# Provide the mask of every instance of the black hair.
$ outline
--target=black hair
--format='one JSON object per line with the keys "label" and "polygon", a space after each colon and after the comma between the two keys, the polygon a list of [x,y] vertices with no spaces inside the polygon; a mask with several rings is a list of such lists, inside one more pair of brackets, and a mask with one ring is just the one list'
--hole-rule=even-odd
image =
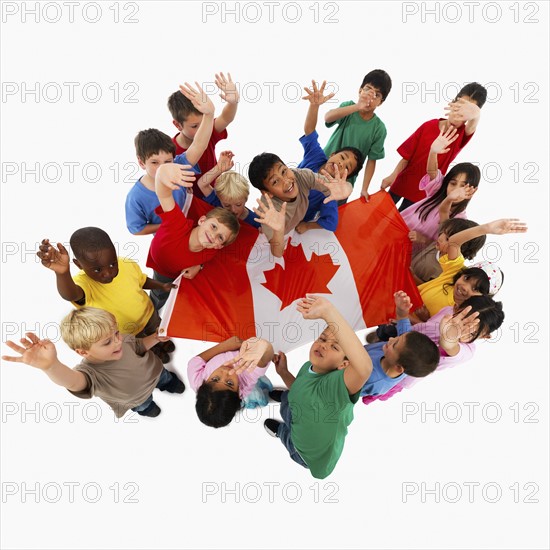
{"label": "black hair", "polygon": [[[470,163],[459,163],[452,167],[450,171],[444,176],[441,186],[438,191],[434,195],[421,205],[416,208],[415,212],[417,212],[422,222],[425,222],[430,212],[439,207],[447,196],[447,190],[449,182],[463,172],[466,176],[466,183],[475,188],[479,186],[481,175],[480,168]],[[466,199],[457,204],[452,206],[450,214],[451,219],[459,213],[464,211],[469,203],[471,199]]]}
{"label": "black hair", "polygon": [[361,86],[362,89],[367,83],[378,89],[382,95],[382,103],[389,94],[392,86],[392,82],[390,77],[386,71],[380,69],[376,69],[371,71],[364,76]]}
{"label": "black hair", "polygon": [[476,312],[479,314],[478,318],[479,322],[468,343],[471,343],[482,335],[487,335],[498,329],[503,323],[505,316],[503,310],[502,302],[497,302],[490,296],[484,295],[482,296],[473,296],[464,301],[457,310],[458,313],[467,307],[471,306],[470,314]]}
{"label": "black hair", "polygon": [[101,229],[96,227],[85,227],[75,231],[70,238],[70,246],[76,259],[84,259],[92,253],[109,249],[115,249],[113,242],[107,233]]}
{"label": "black hair", "polygon": [[195,409],[200,420],[205,425],[216,428],[227,426],[233,419],[235,415],[241,408],[241,401],[238,392],[227,390],[216,391],[205,381],[200,387],[197,392]]}
{"label": "black hair", "polygon": [[487,89],[480,84],[476,82],[466,84],[457,94],[456,100],[464,96],[468,96],[471,100],[475,102],[479,108],[482,108],[486,101],[487,97]]}
{"label": "black hair", "polygon": [[330,156],[343,152],[348,151],[353,154],[356,160],[357,165],[355,169],[347,175],[348,179],[356,175],[360,172],[363,167],[364,160],[364,156],[360,150],[354,147],[347,146],[339,149],[333,152]]}
{"label": "black hair", "polygon": [[433,372],[439,364],[440,356],[438,348],[434,342],[426,335],[415,331],[409,331],[400,337],[406,338],[404,347],[401,352],[397,361],[407,375],[419,378],[424,377]]}
{"label": "black hair", "polygon": [[[459,218],[452,218],[441,223],[439,230],[439,234],[443,233],[448,237],[465,230],[480,225],[475,222],[470,220]],[[462,244],[460,249],[462,254],[465,259],[472,260],[485,244],[486,240],[486,235],[482,235],[472,239]]]}
{"label": "black hair", "polygon": [[176,148],[171,138],[166,134],[156,129],[150,129],[139,131],[134,140],[134,144],[136,149],[136,155],[141,161],[145,162],[150,157],[161,152],[169,153],[175,156]]}
{"label": "black hair", "polygon": [[268,174],[275,164],[279,163],[284,164],[282,160],[275,154],[265,152],[259,155],[256,155],[249,166],[248,175],[251,185],[261,191],[265,191],[264,181]]}
{"label": "black hair", "polygon": [[[454,286],[460,277],[464,275],[466,277],[475,279],[477,284],[475,290],[481,293],[481,295],[487,296],[491,296],[490,291],[490,284],[489,277],[483,269],[476,267],[468,267],[464,268],[454,275],[452,283],[447,283],[443,285],[443,290],[447,295],[449,286]],[[504,274],[501,269],[502,284],[504,280]]]}

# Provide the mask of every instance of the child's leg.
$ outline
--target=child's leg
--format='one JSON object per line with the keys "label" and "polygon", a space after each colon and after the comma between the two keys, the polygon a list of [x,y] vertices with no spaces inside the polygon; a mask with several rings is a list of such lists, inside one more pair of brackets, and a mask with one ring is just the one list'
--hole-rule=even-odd
{"label": "child's leg", "polygon": [[[150,297],[154,305],[157,312],[163,307],[169,296],[169,292],[162,290],[158,289],[154,289],[150,291]],[[174,279],[162,275],[154,271],[153,279],[160,282],[165,283],[169,282],[170,283],[174,281]]]}
{"label": "child's leg", "polygon": [[[168,353],[172,353],[175,349],[174,343],[170,340],[164,342],[160,342],[153,346],[152,351],[161,358],[162,362],[165,363],[169,361]],[[161,321],[161,319],[156,309],[155,309],[143,330],[139,333],[136,336],[141,338],[155,333],[159,326]]]}
{"label": "child's leg", "polygon": [[281,396],[281,404],[280,413],[283,419],[283,423],[280,423],[277,433],[277,437],[281,440],[283,444],[287,449],[292,459],[299,464],[307,468],[308,467],[294,446],[291,439],[291,431],[290,427],[292,422],[292,416],[290,407],[288,401],[288,391],[284,391]]}

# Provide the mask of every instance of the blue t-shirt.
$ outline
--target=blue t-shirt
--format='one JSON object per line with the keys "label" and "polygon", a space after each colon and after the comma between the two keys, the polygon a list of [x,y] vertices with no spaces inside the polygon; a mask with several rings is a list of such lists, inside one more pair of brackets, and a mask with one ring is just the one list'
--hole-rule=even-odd
{"label": "blue t-shirt", "polygon": [[[159,216],[155,214],[155,210],[160,204],[157,196],[155,192],[146,188],[141,182],[141,177],[131,189],[127,195],[125,205],[126,221],[128,230],[133,234],[137,233],[143,229],[147,224],[160,224],[161,220]],[[183,187],[173,191],[173,196],[176,203],[182,209],[185,202],[186,191]],[[175,158],[174,162],[180,164],[189,164],[185,152]],[[191,168],[196,174],[200,174],[200,170],[197,164]]]}
{"label": "blue t-shirt", "polygon": [[[217,195],[215,189],[207,196],[205,196],[203,200],[209,204],[215,207],[223,207]],[[241,220],[247,223],[258,229],[261,227],[261,224],[253,220],[257,216],[247,208],[248,213],[245,219]]]}
{"label": "blue t-shirt", "polygon": [[[335,231],[338,224],[338,205],[336,201],[331,201],[326,204],[322,204],[326,197],[324,194],[316,190],[311,190],[309,194],[309,205],[303,221],[307,222],[311,221],[315,221],[323,228],[329,231]],[[314,130],[311,134],[302,136],[299,140],[304,149],[304,156],[297,168],[308,168],[316,173],[328,160],[318,141],[318,133]]]}
{"label": "blue t-shirt", "polygon": [[[384,371],[381,365],[381,361],[384,355],[383,347],[387,342],[379,342],[377,343],[364,346],[372,361],[373,365],[373,369],[370,377],[365,383],[360,391],[361,397],[369,395],[371,396],[382,395],[386,393],[399,382],[407,376],[404,372],[399,376],[395,378],[390,378]],[[409,319],[398,320],[397,327],[398,336],[411,331],[412,327]]]}

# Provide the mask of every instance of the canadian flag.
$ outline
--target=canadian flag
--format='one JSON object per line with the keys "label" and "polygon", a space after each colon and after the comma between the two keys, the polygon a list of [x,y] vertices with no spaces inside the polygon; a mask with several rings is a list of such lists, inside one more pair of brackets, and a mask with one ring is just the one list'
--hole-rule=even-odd
{"label": "canadian flag", "polygon": [[[236,241],[218,253],[193,280],[177,278],[178,288],[172,291],[165,307],[161,326],[168,336],[218,342],[235,335],[245,339],[255,335],[273,342],[274,348],[285,352],[315,340],[326,325],[321,321],[304,320],[296,310],[296,302],[307,293],[324,295],[333,302],[356,331],[384,323],[394,316],[393,292],[400,290],[407,292],[416,308],[422,303],[409,269],[411,250],[407,227],[387,192],[377,192],[366,202],[362,197],[340,207],[338,228],[334,233],[321,229],[302,233],[290,232],[283,258],[273,258],[267,238],[251,226],[243,223]],[[212,207],[190,194],[184,210],[189,219],[197,219]]]}

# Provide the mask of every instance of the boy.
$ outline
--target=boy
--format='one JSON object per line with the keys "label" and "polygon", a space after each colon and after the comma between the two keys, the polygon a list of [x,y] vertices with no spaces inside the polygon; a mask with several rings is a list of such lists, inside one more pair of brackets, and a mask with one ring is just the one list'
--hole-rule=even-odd
{"label": "boy", "polygon": [[[337,123],[338,127],[332,135],[324,149],[326,155],[330,156],[333,152],[340,149],[344,146],[353,146],[360,150],[363,155],[367,160],[362,186],[361,195],[368,200],[368,189],[375,170],[377,160],[385,157],[384,144],[387,132],[384,124],[375,113],[376,108],[384,102],[391,90],[392,83],[390,77],[385,71],[378,69],[370,72],[365,76],[359,90],[358,102],[346,101],[338,107],[327,112],[325,116],[325,123],[328,128]],[[353,186],[356,179],[355,175],[350,180]]]}
{"label": "boy", "polygon": [[[238,173],[230,170],[233,166],[233,160],[234,154],[230,151],[223,151],[215,167],[201,177],[198,182],[198,185],[204,195],[204,201],[215,207],[221,207],[231,212],[240,220],[251,225],[257,229],[261,227],[260,223],[255,221],[255,214],[245,206],[249,196],[249,182],[242,176]],[[209,182],[216,183],[216,189]]]}
{"label": "boy", "polygon": [[[47,238],[42,241],[37,254],[43,266],[55,272],[58,292],[62,298],[73,303],[76,308],[87,306],[104,309],[112,313],[123,333],[141,336],[153,334],[160,324],[160,318],[144,289],[162,289],[169,292],[173,285],[152,280],[143,273],[137,263],[127,258],[118,258],[114,245],[106,232],[97,227],[85,227],[74,232],[70,238],[70,246],[75,257],[72,262],[82,271],[72,278],[70,272],[70,261],[68,251],[61,243],[57,243],[57,250]],[[174,351],[174,343],[169,342],[157,348],[164,363],[170,360],[166,353]]]}
{"label": "boy", "polygon": [[[355,177],[363,167],[363,154],[354,147],[344,147],[334,152],[328,159],[318,141],[318,134],[315,129],[317,124],[319,107],[331,98],[335,93],[324,95],[326,80],[322,83],[319,90],[316,83],[312,80],[312,88],[305,88],[307,95],[303,98],[310,102],[304,125],[304,135],[299,139],[304,149],[304,156],[297,168],[308,168],[315,172],[325,170],[333,177],[336,164],[340,171],[348,170],[348,180]],[[338,205],[335,200],[323,205],[324,196],[319,191],[311,190],[309,196],[309,206],[302,222],[297,225],[296,230],[300,234],[311,229],[324,229],[335,232],[338,222]]]}
{"label": "boy", "polygon": [[[229,73],[227,79],[224,74],[215,74],[215,82],[221,92],[220,96],[226,104],[220,116],[214,120],[214,128],[206,149],[198,161],[200,171],[204,174],[213,168],[217,162],[215,152],[216,142],[227,138],[228,134],[226,128],[234,120],[237,110],[239,98],[238,90]],[[172,139],[176,148],[176,154],[178,155],[186,151],[191,147],[202,119],[202,111],[196,109],[193,103],[188,100],[188,96],[176,92],[168,98],[168,107],[172,116],[174,126],[180,131]],[[203,198],[203,194],[195,183],[192,190],[199,198]]]}
{"label": "boy", "polygon": [[[188,149],[174,158],[176,149],[170,137],[156,129],[150,129],[139,132],[134,140],[139,166],[147,172],[140,178],[129,192],[125,204],[127,227],[132,234],[143,235],[154,233],[160,225],[160,219],[155,213],[155,208],[159,206],[159,202],[155,192],[155,174],[160,165],[173,162],[184,165],[190,164],[194,173],[201,173],[197,163],[207,148],[211,137],[214,111],[214,105],[200,87],[196,90],[190,86],[181,86],[178,94],[186,100],[193,108],[197,112],[203,113],[194,141]],[[174,193],[174,198],[181,209],[185,201],[185,191],[178,188]]]}
{"label": "boy", "polygon": [[21,346],[9,341],[5,343],[22,357],[2,356],[4,360],[24,363],[44,371],[53,382],[68,389],[73,395],[83,398],[99,397],[112,408],[117,418],[122,417],[130,408],[142,416],[155,417],[162,411],[152,399],[153,388],[172,393],[183,393],[185,386],[175,374],[164,369],[158,357],[148,351],[156,343],[167,340],[154,333],[142,339],[120,334],[114,316],[108,312],[97,308],[86,307],[72,312],[64,318],[61,324],[61,335],[66,344],[84,359],[73,370],[58,360],[55,346],[50,340],[41,340],[33,333],[26,333],[26,339],[21,339]]}
{"label": "boy", "polygon": [[[270,244],[271,252],[275,257],[282,257],[284,252],[284,235],[294,229],[303,219],[309,204],[308,197],[311,189],[316,189],[323,192],[326,197],[324,202],[347,198],[352,193],[352,185],[346,181],[347,169],[341,177],[337,164],[333,177],[326,171],[322,171],[326,179],[321,180],[310,169],[289,169],[276,154],[268,153],[263,153],[253,158],[249,168],[249,178],[252,185],[263,192],[263,201],[258,198],[258,208],[254,210],[257,215],[257,219],[262,225],[262,229]],[[280,210],[275,209],[275,205],[280,205]]]}
{"label": "boy", "polygon": [[[189,187],[194,179],[193,172],[188,170],[189,166],[181,166],[173,164],[166,164],[159,167],[156,174],[156,191],[160,204],[154,212],[161,218],[161,224],[151,243],[146,265],[154,269],[156,275],[156,279],[167,284],[173,281],[184,269],[183,278],[193,279],[203,267],[204,263],[213,257],[218,250],[230,244],[236,239],[240,227],[237,218],[230,212],[221,208],[214,208],[198,220],[198,225],[187,219],[181,209],[176,206],[172,191],[182,186]],[[153,299],[157,308],[161,308],[168,296],[168,291],[155,292]]]}
{"label": "boy", "polygon": [[436,369],[439,362],[439,350],[432,340],[422,333],[412,331],[412,327],[409,317],[409,311],[412,305],[409,297],[404,291],[399,291],[394,294],[396,307],[397,337],[390,338],[388,342],[379,342],[364,346],[373,363],[372,374],[361,389],[360,397],[383,395],[407,376],[412,376],[416,378],[425,377]]}
{"label": "boy", "polygon": [[466,84],[459,92],[454,102],[450,103],[446,109],[449,113],[447,118],[433,119],[424,123],[397,149],[402,158],[392,173],[382,181],[381,190],[390,187],[390,193],[396,204],[403,197],[399,210],[401,211],[422,199],[426,197],[425,192],[419,189],[418,184],[426,172],[426,167],[431,145],[441,132],[445,132],[453,126],[457,129],[458,135],[446,153],[437,156],[440,171],[444,176],[450,164],[462,149],[470,140],[476,130],[480,117],[480,110],[485,103],[487,96],[487,90],[477,82]]}
{"label": "boy", "polygon": [[289,452],[292,459],[310,470],[313,477],[322,479],[331,474],[341,456],[348,427],[353,419],[353,407],[359,397],[359,392],[372,372],[372,362],[353,330],[336,308],[324,297],[309,295],[298,303],[297,309],[305,319],[323,319],[329,325],[310,349],[310,360],[303,365],[296,377],[288,371],[285,353],[281,352],[273,358],[277,371],[290,391],[269,393],[271,397],[281,402],[281,412],[284,422],[268,419],[264,422],[265,430],[274,437],[279,437]]}

